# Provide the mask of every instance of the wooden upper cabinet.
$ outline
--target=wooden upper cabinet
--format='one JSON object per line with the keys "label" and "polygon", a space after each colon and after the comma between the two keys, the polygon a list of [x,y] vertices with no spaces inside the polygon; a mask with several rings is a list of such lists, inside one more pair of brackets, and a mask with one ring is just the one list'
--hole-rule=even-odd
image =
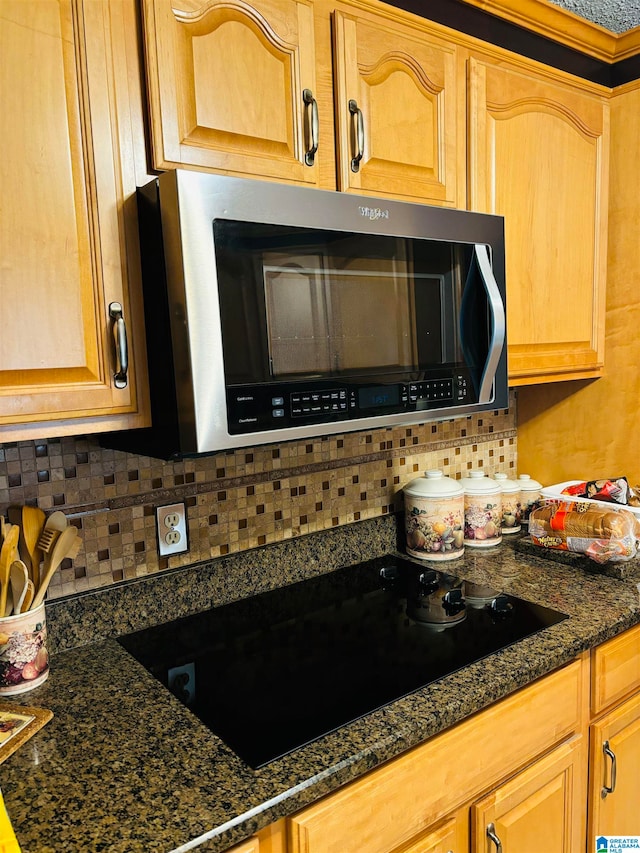
{"label": "wooden upper cabinet", "polygon": [[336,10],[334,14],[334,84],[336,115],[338,188],[344,191],[371,193],[422,202],[465,207],[464,67],[459,73],[457,47],[420,30],[382,17]]}
{"label": "wooden upper cabinet", "polygon": [[505,216],[509,376],[511,385],[598,376],[603,368],[604,341],[608,183],[608,105],[604,97],[580,84],[552,78],[529,66],[521,67],[471,57],[469,83],[470,208]]}
{"label": "wooden upper cabinet", "polygon": [[143,9],[154,168],[165,169],[181,165],[249,176],[311,184],[318,183],[317,161],[306,157],[313,145],[315,78],[313,9],[307,0],[256,0],[250,4],[242,0],[144,0]]}
{"label": "wooden upper cabinet", "polygon": [[122,216],[127,184],[136,185],[127,170],[127,114],[116,115],[116,99],[128,88],[126,65],[119,54],[124,26],[122,3],[112,11],[104,0],[83,4],[69,0],[11,0],[0,2],[0,103],[0,131],[3,141],[0,175],[2,198],[0,225],[0,291],[2,295],[3,332],[0,338],[0,441],[84,431],[99,431],[139,424],[135,377],[131,369],[125,384],[114,379],[118,369],[111,304],[121,304],[128,327],[129,367],[133,364],[135,339],[142,353],[144,341],[133,328],[125,247],[127,225]]}

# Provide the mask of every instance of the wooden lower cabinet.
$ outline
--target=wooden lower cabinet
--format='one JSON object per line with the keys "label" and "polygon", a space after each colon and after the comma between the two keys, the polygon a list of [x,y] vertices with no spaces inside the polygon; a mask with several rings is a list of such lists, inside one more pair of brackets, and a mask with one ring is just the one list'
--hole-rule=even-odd
{"label": "wooden lower cabinet", "polygon": [[590,766],[589,829],[588,836],[590,845],[600,835],[640,835],[640,692],[632,698],[618,706],[590,727]]}
{"label": "wooden lower cabinet", "polygon": [[584,796],[586,787],[583,740],[580,735],[564,744],[481,799],[471,807],[472,853],[484,853],[488,851],[500,851],[518,853],[538,853],[543,850],[558,853],[571,853],[584,849]]}
{"label": "wooden lower cabinet", "polygon": [[591,693],[592,723],[590,729],[590,773],[588,815],[588,844],[592,850],[596,838],[602,835],[640,835],[640,624],[595,648],[592,653],[592,689]]}
{"label": "wooden lower cabinet", "polygon": [[228,853],[260,853],[260,845],[258,837],[254,837],[232,848]]}
{"label": "wooden lower cabinet", "polygon": [[469,832],[468,809],[464,808],[454,813],[435,826],[431,827],[410,842],[396,849],[393,853],[454,853],[468,849],[469,839]]}

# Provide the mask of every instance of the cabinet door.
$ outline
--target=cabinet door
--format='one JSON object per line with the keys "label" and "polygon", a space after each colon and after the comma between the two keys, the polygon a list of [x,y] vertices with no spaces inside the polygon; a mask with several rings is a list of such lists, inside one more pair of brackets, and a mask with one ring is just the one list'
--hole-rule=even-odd
{"label": "cabinet door", "polygon": [[551,850],[555,853],[573,853],[584,848],[584,802],[586,789],[582,737],[576,737],[558,748],[472,806],[472,850],[476,853],[495,853],[499,850],[532,853]]}
{"label": "cabinet door", "polygon": [[305,154],[311,150],[315,88],[313,17],[311,4],[305,0],[257,0],[251,4],[238,0],[147,0],[143,4],[154,167],[161,170],[178,165],[209,168],[224,172],[314,184],[318,173],[316,157],[305,163]]}
{"label": "cabinet door", "polygon": [[469,847],[468,816],[468,807],[450,816],[438,825],[428,830],[405,845],[393,851],[393,853],[465,853]]}
{"label": "cabinet door", "polygon": [[[0,275],[3,327],[0,339],[0,439],[4,441],[136,425],[137,403],[133,375],[116,382],[117,365],[110,305],[117,302],[123,307],[125,323],[131,320],[123,211],[127,182],[135,189],[135,180],[127,172],[127,115],[117,113],[116,101],[127,88],[126,63],[123,57],[123,3],[111,9],[105,0],[82,4],[68,0],[1,0],[0,5],[0,103],[0,134],[4,142],[0,170],[2,197],[0,224]],[[130,348],[132,343],[131,321],[128,328]]]}
{"label": "cabinet door", "polygon": [[607,216],[608,106],[600,96],[563,81],[557,82],[529,68],[525,69],[470,59],[470,200],[472,209],[505,216],[509,377],[512,385],[600,375],[603,366]]}
{"label": "cabinet door", "polygon": [[260,847],[258,837],[254,837],[238,845],[229,850],[228,853],[260,853]]}
{"label": "cabinet door", "polygon": [[591,787],[589,801],[589,843],[601,835],[638,835],[640,831],[638,812],[638,789],[640,778],[640,693],[592,725],[590,732],[590,769]]}
{"label": "cabinet door", "polygon": [[465,198],[464,120],[464,74],[459,73],[456,47],[418,30],[384,18],[346,13],[337,10],[334,14],[334,48],[338,181],[340,190],[370,193],[445,205],[464,205]]}

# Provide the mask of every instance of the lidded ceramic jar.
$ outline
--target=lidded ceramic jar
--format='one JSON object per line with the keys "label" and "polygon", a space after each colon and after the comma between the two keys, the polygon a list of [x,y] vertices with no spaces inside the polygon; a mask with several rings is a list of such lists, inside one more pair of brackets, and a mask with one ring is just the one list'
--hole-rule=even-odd
{"label": "lidded ceramic jar", "polygon": [[518,483],[520,487],[521,495],[521,522],[528,527],[528,520],[531,510],[535,504],[541,497],[541,493],[542,485],[537,481],[532,479],[529,474],[520,474],[518,478]]}
{"label": "lidded ceramic jar", "polygon": [[439,561],[451,560],[464,555],[464,492],[460,483],[444,475],[441,470],[428,470],[425,475],[410,482],[403,488],[405,507],[405,523],[407,551],[410,555],[424,560]]}
{"label": "lidded ceramic jar", "polygon": [[502,540],[501,526],[502,510],[501,488],[499,483],[495,480],[486,476],[483,469],[469,471],[468,476],[460,481],[464,489],[464,515],[465,519],[464,528],[464,544],[473,547],[488,547],[498,545]]}
{"label": "lidded ceramic jar", "polygon": [[494,474],[494,478],[499,484],[501,489],[502,511],[501,524],[502,534],[508,534],[517,533],[521,531],[521,507],[520,486],[518,482],[509,479],[507,473],[499,473]]}

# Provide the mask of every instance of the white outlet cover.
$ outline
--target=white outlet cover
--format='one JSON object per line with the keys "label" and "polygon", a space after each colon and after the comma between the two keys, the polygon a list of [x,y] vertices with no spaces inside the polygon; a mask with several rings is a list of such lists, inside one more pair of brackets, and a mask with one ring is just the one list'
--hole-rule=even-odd
{"label": "white outlet cover", "polygon": [[181,503],[161,506],[156,508],[157,533],[159,556],[169,556],[186,552],[189,548],[188,541],[185,504]]}

